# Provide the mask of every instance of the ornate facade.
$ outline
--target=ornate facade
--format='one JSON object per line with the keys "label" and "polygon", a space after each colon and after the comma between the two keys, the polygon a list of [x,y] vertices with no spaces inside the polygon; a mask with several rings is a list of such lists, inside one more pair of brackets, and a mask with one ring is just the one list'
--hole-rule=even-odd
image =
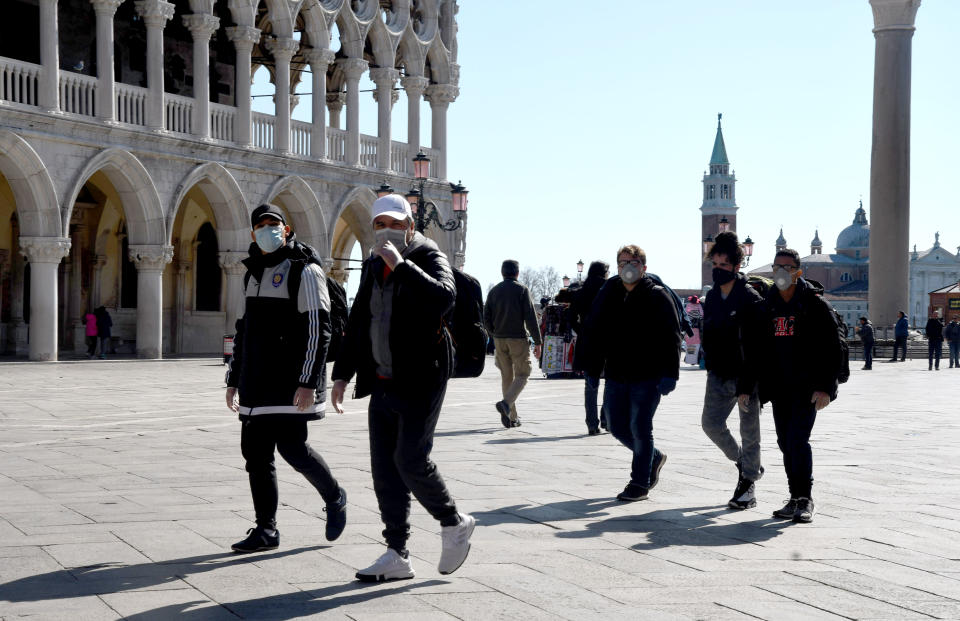
{"label": "ornate facade", "polygon": [[[331,276],[345,281],[345,262],[355,244],[370,247],[369,209],[383,180],[405,190],[412,183],[412,158],[421,148],[432,160],[426,190],[445,220],[453,215],[447,179],[447,110],[458,94],[456,0],[11,0],[0,33],[0,351],[26,353],[34,360],[56,360],[60,349],[79,351],[83,340],[82,314],[102,304],[113,314],[116,343],[142,357],[159,357],[164,353],[219,353],[223,334],[231,334],[242,297],[242,259],[250,242],[248,213],[263,201],[278,204],[300,238],[318,249]],[[359,81],[366,72],[374,83],[378,112],[378,136],[359,134]],[[252,73],[262,66],[274,85],[275,115],[251,112]],[[455,265],[464,263],[466,225],[453,232],[427,229]],[[406,99],[407,143],[391,140],[392,108],[402,92]],[[312,93],[311,123],[292,120],[299,87]],[[420,101],[430,102],[429,148],[421,143]]]}

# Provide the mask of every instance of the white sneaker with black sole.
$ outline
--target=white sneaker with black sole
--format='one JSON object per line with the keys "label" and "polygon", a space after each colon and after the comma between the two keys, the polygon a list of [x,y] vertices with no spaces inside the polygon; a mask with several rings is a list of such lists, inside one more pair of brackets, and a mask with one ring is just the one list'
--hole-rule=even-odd
{"label": "white sneaker with black sole", "polygon": [[438,566],[438,572],[445,575],[452,573],[458,569],[466,559],[470,549],[470,540],[475,528],[476,520],[468,514],[459,513],[460,523],[453,526],[445,526],[441,528],[442,550]]}
{"label": "white sneaker with black sole", "polygon": [[382,555],[370,566],[357,572],[355,577],[362,582],[379,582],[393,580],[414,578],[415,574],[409,557],[405,558],[392,548],[388,548],[386,552]]}

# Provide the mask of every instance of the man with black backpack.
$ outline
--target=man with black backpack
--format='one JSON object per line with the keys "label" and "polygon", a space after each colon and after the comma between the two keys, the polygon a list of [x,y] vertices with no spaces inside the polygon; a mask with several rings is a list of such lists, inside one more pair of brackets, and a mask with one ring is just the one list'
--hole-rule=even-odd
{"label": "man with black backpack", "polygon": [[324,418],[326,387],[326,359],[330,334],[330,304],[325,277],[312,248],[297,241],[281,210],[273,204],[262,204],[251,213],[251,243],[248,257],[243,262],[248,271],[245,281],[245,311],[237,322],[233,353],[227,373],[226,403],[242,420],[241,449],[246,464],[256,517],[256,527],[248,530],[248,537],[232,546],[233,551],[242,553],[276,549],[280,543],[277,528],[278,486],[274,458],[275,450],[316,488],[326,503],[326,539],[332,541],[339,537],[346,525],[346,492],[340,487],[324,460],[307,443],[307,421]]}
{"label": "man with black backpack", "polygon": [[771,402],[778,444],[782,453],[791,499],[780,509],[772,513],[774,517],[804,523],[811,522],[816,511],[812,497],[813,468],[812,451],[809,440],[818,413],[837,397],[838,381],[845,381],[849,373],[845,356],[845,343],[838,334],[847,328],[838,324],[836,313],[822,295],[823,289],[816,283],[803,279],[799,254],[793,249],[782,249],[776,253],[773,265],[774,288],[768,293],[762,327],[763,348],[769,359],[761,366],[759,388],[761,402]]}

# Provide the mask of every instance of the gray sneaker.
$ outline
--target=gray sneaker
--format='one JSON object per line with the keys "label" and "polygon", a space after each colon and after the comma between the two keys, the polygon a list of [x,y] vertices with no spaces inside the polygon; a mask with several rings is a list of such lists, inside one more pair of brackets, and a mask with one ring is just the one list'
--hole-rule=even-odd
{"label": "gray sneaker", "polygon": [[794,516],[797,510],[798,502],[798,498],[790,498],[784,506],[784,507],[773,512],[773,517],[780,519],[793,519]]}

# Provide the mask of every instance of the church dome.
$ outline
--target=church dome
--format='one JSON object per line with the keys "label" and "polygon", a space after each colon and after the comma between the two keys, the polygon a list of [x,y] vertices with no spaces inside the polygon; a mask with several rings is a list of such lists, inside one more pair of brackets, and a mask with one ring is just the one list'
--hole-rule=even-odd
{"label": "church dome", "polygon": [[862,201],[860,206],[857,210],[852,224],[842,230],[838,236],[836,244],[837,251],[855,248],[869,248],[870,232],[865,210],[862,207]]}

